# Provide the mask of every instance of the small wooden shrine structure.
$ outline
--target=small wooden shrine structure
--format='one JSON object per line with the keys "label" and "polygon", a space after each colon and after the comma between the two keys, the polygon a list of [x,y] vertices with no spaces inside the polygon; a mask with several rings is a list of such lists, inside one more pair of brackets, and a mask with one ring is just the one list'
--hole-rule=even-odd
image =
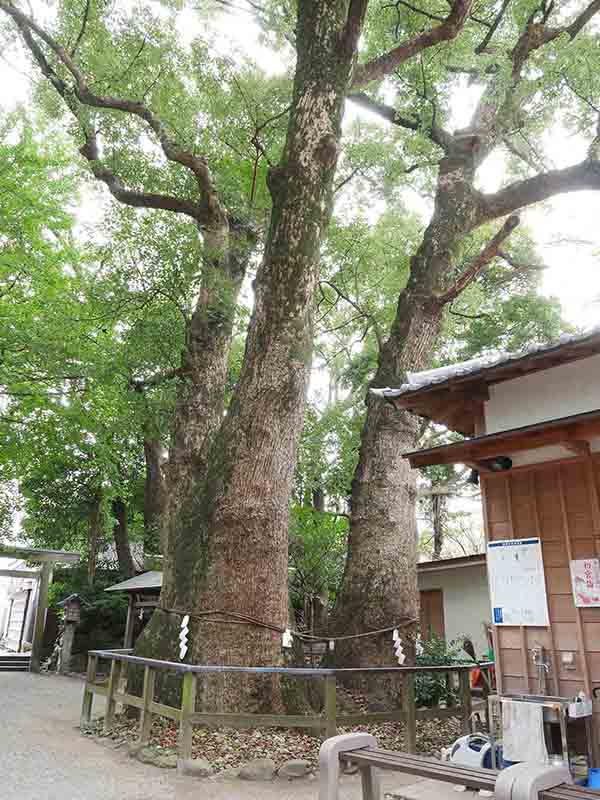
{"label": "small wooden shrine structure", "polygon": [[162,571],[149,571],[107,588],[106,592],[125,592],[128,596],[128,610],[124,641],[124,648],[131,648],[140,632],[159,603],[159,599],[162,582]]}
{"label": "small wooden shrine structure", "polygon": [[[413,467],[459,463],[471,466],[479,474],[488,547],[488,575],[490,571],[490,543],[500,541],[540,539],[546,624],[508,624],[500,609],[492,609],[496,623],[493,627],[499,692],[538,694],[540,676],[546,680],[545,693],[572,698],[581,690],[592,700],[596,762],[600,737],[600,700],[593,692],[600,694],[600,595],[593,597],[599,577],[600,539],[600,328],[584,335],[562,337],[557,343],[530,348],[517,354],[496,354],[464,363],[408,376],[408,383],[397,389],[373,390],[391,403],[466,436],[463,441],[405,454]],[[573,592],[576,570],[584,568],[589,591],[587,601]]]}

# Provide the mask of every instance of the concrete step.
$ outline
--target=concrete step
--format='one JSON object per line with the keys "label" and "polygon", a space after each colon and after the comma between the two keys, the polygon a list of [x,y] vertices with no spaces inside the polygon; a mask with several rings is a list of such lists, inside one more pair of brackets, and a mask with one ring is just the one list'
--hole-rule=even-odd
{"label": "concrete step", "polygon": [[6,653],[0,653],[0,671],[29,671],[31,658],[30,654]]}

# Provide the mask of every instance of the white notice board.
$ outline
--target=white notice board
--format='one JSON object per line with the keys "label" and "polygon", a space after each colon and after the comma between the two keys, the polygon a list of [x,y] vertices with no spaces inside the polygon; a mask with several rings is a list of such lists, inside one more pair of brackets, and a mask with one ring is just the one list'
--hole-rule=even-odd
{"label": "white notice board", "polygon": [[526,539],[494,541],[489,543],[487,559],[493,621],[495,625],[512,626],[549,626],[549,621],[541,545],[539,537]]}

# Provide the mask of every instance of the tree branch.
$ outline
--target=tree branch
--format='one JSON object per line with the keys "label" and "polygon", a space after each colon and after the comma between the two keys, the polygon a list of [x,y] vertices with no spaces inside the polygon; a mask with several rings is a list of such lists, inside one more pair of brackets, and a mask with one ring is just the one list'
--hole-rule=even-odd
{"label": "tree branch", "polygon": [[70,50],[71,57],[74,57],[81,42],[85,33],[90,11],[90,0],[85,0],[85,5],[84,12],[82,20],[82,24],[79,32],[75,42],[73,46]]}
{"label": "tree branch", "polygon": [[182,376],[183,372],[181,366],[167,371],[159,373],[147,379],[138,379],[132,378],[129,383],[129,386],[136,391],[141,391],[147,388],[158,385],[167,380]]}
{"label": "tree branch", "polygon": [[349,53],[353,53],[357,51],[358,43],[363,27],[369,0],[350,0],[346,24],[343,36],[344,45]]}
{"label": "tree branch", "polygon": [[419,117],[407,117],[399,113],[392,107],[373,99],[363,92],[354,92],[348,95],[348,99],[365,109],[375,114],[394,125],[414,131],[423,130],[435,144],[437,144],[445,150],[449,149],[452,143],[452,135],[433,122],[428,127]]}
{"label": "tree branch", "polygon": [[479,224],[510,214],[520,209],[548,199],[556,195],[578,191],[600,189],[600,161],[592,158],[575,165],[561,169],[548,171],[514,183],[490,195],[481,195],[481,212],[478,220]]}
{"label": "tree branch", "polygon": [[518,225],[520,221],[518,216],[512,215],[506,220],[501,228],[492,238],[477,257],[469,264],[456,281],[444,294],[436,298],[436,304],[442,306],[452,301],[461,294],[464,289],[479,275],[492,259],[497,256],[502,244],[511,234]]}
{"label": "tree branch", "polygon": [[[159,199],[163,196],[138,192],[127,192],[120,181],[105,168],[101,169],[103,177],[95,175],[106,184],[114,195],[113,189],[119,193],[119,199],[132,205],[143,205],[142,198],[148,197],[151,208],[164,208],[188,214],[205,223],[218,216],[225,217],[226,213],[219,203],[206,160],[184,149],[170,137],[162,121],[141,102],[110,96],[96,95],[90,91],[83,74],[67,51],[46,31],[31,18],[6,0],[0,0],[0,9],[13,18],[22,34],[25,42],[44,74],[63,98],[80,124],[81,120],[72,95],[82,104],[94,108],[120,111],[137,117],[144,121],[156,136],[167,159],[183,166],[194,174],[203,200],[201,207],[171,198],[165,198],[165,204],[161,205]],[[74,85],[72,89],[58,77],[34,39],[33,33],[44,42],[74,79]],[[83,153],[91,162],[98,162],[98,149],[90,131],[84,127],[86,142],[83,149],[94,155],[93,159]],[[189,213],[193,207],[194,213]]]}
{"label": "tree branch", "polygon": [[456,37],[466,22],[473,0],[454,0],[450,13],[441,24],[412,38],[386,53],[364,64],[358,65],[355,69],[352,87],[357,88],[365,85],[375,80],[381,80],[395,70],[406,61],[424,50],[445,41],[450,41]]}
{"label": "tree branch", "polygon": [[343,299],[357,311],[359,316],[352,319],[356,319],[362,317],[366,318],[372,325],[379,346],[381,347],[382,343],[382,338],[380,329],[376,320],[370,313],[366,311],[334,284],[330,281],[326,280],[321,280],[319,284],[320,286],[324,285],[328,286],[335,291],[339,298]]}
{"label": "tree branch", "polygon": [[547,27],[545,23],[549,12],[545,14],[541,22],[534,22],[535,14],[531,16],[511,55],[513,66],[512,72],[513,80],[518,81],[521,75],[521,70],[531,53],[566,33],[572,41],[593,17],[600,11],[600,0],[592,0],[584,10],[570,24],[556,28]]}
{"label": "tree branch", "polygon": [[475,47],[475,53],[480,54],[484,52],[489,44],[501,22],[507,10],[511,0],[504,0],[502,6],[489,28],[480,44]]}

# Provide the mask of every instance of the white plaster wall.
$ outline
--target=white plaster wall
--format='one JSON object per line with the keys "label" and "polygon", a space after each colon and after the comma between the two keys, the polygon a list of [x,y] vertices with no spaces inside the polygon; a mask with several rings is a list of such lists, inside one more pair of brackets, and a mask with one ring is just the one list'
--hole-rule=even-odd
{"label": "white plaster wall", "polygon": [[445,633],[447,642],[467,634],[472,639],[477,655],[487,652],[487,642],[483,629],[483,623],[491,621],[491,613],[486,570],[485,565],[474,565],[429,572],[418,572],[418,590],[439,589],[443,591]]}
{"label": "white plaster wall", "polygon": [[492,433],[594,410],[600,408],[600,354],[580,360],[489,386],[490,398],[485,404],[486,433]]}

